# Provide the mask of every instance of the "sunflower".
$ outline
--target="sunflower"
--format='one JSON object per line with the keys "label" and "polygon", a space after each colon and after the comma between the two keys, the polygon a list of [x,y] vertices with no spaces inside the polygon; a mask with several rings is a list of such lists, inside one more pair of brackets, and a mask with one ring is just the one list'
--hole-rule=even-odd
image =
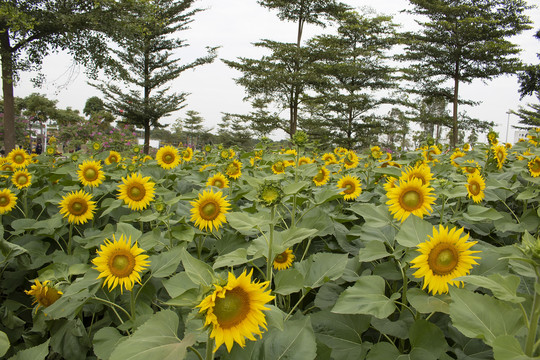
{"label": "sunflower", "polygon": [[474,202],[477,203],[484,199],[485,195],[484,192],[486,186],[485,181],[478,171],[468,176],[466,187],[468,192],[468,197],[473,199]]}
{"label": "sunflower", "polygon": [[313,162],[313,160],[308,157],[303,156],[305,157],[300,157],[298,160],[298,166],[309,164]]}
{"label": "sunflower", "polygon": [[318,171],[318,172],[313,178],[313,182],[314,182],[316,186],[321,186],[327,183],[329,179],[331,173],[327,170],[325,166],[321,166]]}
{"label": "sunflower", "polygon": [[97,142],[95,142],[92,144],[92,148],[96,151],[99,151],[101,148],[101,143]]}
{"label": "sunflower", "polygon": [[157,162],[162,168],[167,169],[172,169],[178,166],[180,162],[180,158],[177,149],[171,146],[164,146],[159,149],[156,154],[156,158]]}
{"label": "sunflower", "polygon": [[139,154],[141,151],[141,147],[139,145],[135,145],[132,149],[132,150],[135,154]]}
{"label": "sunflower", "polygon": [[324,155],[323,153],[322,159],[325,163],[325,165],[337,164],[338,162],[336,156],[332,153],[325,153]]}
{"label": "sunflower", "polygon": [[392,176],[390,176],[386,178],[386,182],[383,185],[384,190],[387,192],[391,189],[396,187],[396,183],[398,183],[398,179]]}
{"label": "sunflower", "polygon": [[130,209],[135,210],[144,210],[154,198],[155,186],[154,182],[150,181],[150,177],[144,177],[144,179],[140,173],[135,174],[134,173],[122,179],[123,184],[119,184],[119,193],[118,198],[123,199]]}
{"label": "sunflower", "polygon": [[203,172],[207,171],[207,169],[214,167],[214,168],[218,165],[211,163],[210,163],[202,165],[199,169],[199,172]]}
{"label": "sunflower", "polygon": [[344,157],[347,153],[349,151],[345,148],[341,147],[335,147],[333,151],[336,156]]}
{"label": "sunflower", "polygon": [[13,183],[18,189],[22,189],[30,186],[32,177],[30,173],[25,169],[23,170],[19,170],[15,171],[11,179]]}
{"label": "sunflower", "polygon": [[102,183],[105,178],[104,172],[101,170],[102,168],[100,161],[86,160],[81,164],[79,165],[79,169],[77,172],[79,181],[81,182],[83,186],[97,187]]}
{"label": "sunflower", "polygon": [[146,155],[142,158],[142,162],[144,163],[150,160],[154,160],[153,159],[150,155]]}
{"label": "sunflower", "polygon": [[492,148],[495,157],[497,161],[497,169],[501,169],[506,159],[507,155],[507,150],[505,146],[503,145],[494,145]]}
{"label": "sunflower", "polygon": [[113,241],[105,239],[105,244],[102,244],[100,248],[97,252],[97,257],[92,260],[96,270],[100,272],[98,279],[102,278],[106,278],[103,285],[108,284],[109,292],[119,285],[122,294],[124,288],[130,292],[136,282],[140,284],[140,274],[149,264],[148,255],[143,254],[144,250],[138,247],[137,242],[131,246],[131,238],[122,234],[117,241],[113,233]]}
{"label": "sunflower", "polygon": [[112,150],[111,150],[108,156],[105,160],[105,164],[109,165],[115,163],[119,163],[121,160],[122,159],[121,154],[116,151]]}
{"label": "sunflower", "polygon": [[0,168],[1,171],[12,172],[14,171],[14,167],[11,165],[12,164],[7,162],[3,164],[2,165]]}
{"label": "sunflower", "polygon": [[191,219],[200,230],[205,230],[209,228],[211,232],[214,228],[218,230],[222,223],[226,223],[225,215],[230,209],[230,204],[223,195],[221,191],[214,193],[213,190],[208,191],[204,190],[202,194],[200,192],[197,200],[190,202],[192,206],[191,212],[192,214]]}
{"label": "sunflower", "polygon": [[275,205],[279,203],[283,196],[283,191],[281,187],[279,182],[275,181],[271,181],[265,180],[263,184],[259,187],[257,195],[259,199],[264,206],[270,207]]}
{"label": "sunflower", "polygon": [[186,147],[182,152],[182,160],[186,162],[190,162],[193,158],[193,149],[189,147]]}
{"label": "sunflower", "polygon": [[441,151],[438,146],[433,145],[423,151],[423,156],[426,162],[438,162],[438,159],[434,158],[434,155],[438,155],[442,152]]}
{"label": "sunflower", "polygon": [[471,149],[471,147],[469,143],[465,143],[462,147],[462,150],[465,151],[470,151]]}
{"label": "sunflower", "polygon": [[270,283],[266,282],[259,283],[251,280],[253,269],[247,275],[245,269],[237,279],[233,273],[229,272],[227,283],[223,286],[215,285],[215,290],[198,304],[200,313],[206,313],[205,326],[212,326],[210,337],[215,339],[214,353],[224,343],[229,353],[232,349],[234,342],[238,343],[241,347],[245,347],[245,338],[255,341],[254,334],[262,336],[261,327],[266,330],[266,319],[263,310],[270,310],[264,305],[274,299],[269,290],[265,291]]}
{"label": "sunflower", "polygon": [[206,186],[214,186],[220,188],[218,189],[228,188],[229,186],[229,181],[220,171],[212,176],[207,180]]}
{"label": "sunflower", "polygon": [[457,150],[451,155],[450,159],[453,166],[457,167],[461,166],[455,161],[457,158],[460,158],[466,155],[465,153],[459,150]]}
{"label": "sunflower", "polygon": [[55,146],[48,146],[46,150],[46,153],[49,155],[54,155],[56,153],[56,149]]}
{"label": "sunflower", "polygon": [[272,172],[275,174],[283,174],[285,171],[285,164],[282,162],[284,161],[278,161],[272,165]]}
{"label": "sunflower", "polygon": [[64,217],[68,217],[68,222],[76,224],[84,224],[89,220],[93,219],[93,213],[96,207],[95,202],[91,200],[91,195],[81,190],[74,192],[72,192],[63,197],[62,201],[59,203],[60,209],[60,213],[64,214]]}
{"label": "sunflower", "polygon": [[14,168],[23,168],[27,167],[30,163],[31,159],[30,155],[23,149],[17,148],[12,150],[11,151],[8,155],[8,161],[11,162],[11,163]]}
{"label": "sunflower", "polygon": [[211,152],[213,148],[212,145],[207,144],[206,146],[205,144],[204,151],[208,153],[209,152]]}
{"label": "sunflower", "polygon": [[221,150],[220,154],[221,158],[226,159],[228,159],[230,154],[228,150]]}
{"label": "sunflower", "polygon": [[0,215],[3,214],[10,212],[15,206],[16,205],[17,197],[8,189],[3,189],[1,190],[0,191]]}
{"label": "sunflower", "polygon": [[470,160],[466,160],[461,164],[461,168],[464,173],[468,174],[472,174],[480,171],[481,169],[480,165],[475,160],[469,159]]}
{"label": "sunflower", "polygon": [[409,180],[400,180],[399,185],[391,189],[386,193],[389,200],[385,203],[390,206],[389,209],[396,219],[403,221],[411,214],[415,215],[421,218],[432,210],[431,206],[434,202],[435,198],[432,193],[433,189],[427,184],[423,185],[421,179],[413,178]]}
{"label": "sunflower", "polygon": [[49,287],[49,280],[47,280],[42,283],[37,279],[34,280],[34,285],[31,285],[31,289],[23,291],[27,294],[34,297],[33,305],[37,303],[36,312],[40,306],[47,307],[54,303],[60,298],[63,293],[53,287]]}
{"label": "sunflower", "polygon": [[273,263],[273,266],[275,270],[284,270],[290,267],[294,261],[295,255],[293,254],[291,249],[286,249],[285,251],[275,256]]}
{"label": "sunflower", "polygon": [[362,190],[360,182],[357,177],[353,176],[344,176],[337,182],[337,187],[344,190],[340,194],[344,195],[344,200],[353,200],[357,198],[361,194]]}
{"label": "sunflower", "polygon": [[537,177],[540,176],[540,159],[539,157],[535,157],[534,159],[528,162],[528,166],[530,173],[533,177]]}
{"label": "sunflower", "polygon": [[351,150],[344,156],[343,161],[345,169],[349,169],[357,167],[359,163],[359,158],[355,152]]}
{"label": "sunflower", "polygon": [[241,176],[241,172],[242,164],[239,160],[234,160],[228,164],[226,171],[226,175],[231,178],[236,179],[240,177]]}
{"label": "sunflower", "polygon": [[415,178],[421,180],[423,185],[429,184],[433,177],[430,166],[426,164],[421,163],[413,167],[408,167],[403,171],[401,175],[400,180],[409,180]]}
{"label": "sunflower", "polygon": [[428,236],[429,240],[419,244],[417,249],[421,254],[411,261],[412,267],[418,269],[413,275],[418,278],[424,278],[423,290],[427,287],[432,294],[442,294],[448,292],[448,285],[461,286],[463,282],[454,280],[456,278],[468,275],[474,264],[477,264],[475,260],[480,258],[471,254],[481,252],[469,250],[476,242],[467,242],[470,235],[466,234],[461,238],[464,229],[453,228],[450,230],[440,224],[438,232],[436,227],[433,228],[433,236]]}
{"label": "sunflower", "polygon": [[381,150],[379,146],[374,146],[370,148],[370,152],[373,159],[377,160],[378,159],[382,156],[382,154]]}

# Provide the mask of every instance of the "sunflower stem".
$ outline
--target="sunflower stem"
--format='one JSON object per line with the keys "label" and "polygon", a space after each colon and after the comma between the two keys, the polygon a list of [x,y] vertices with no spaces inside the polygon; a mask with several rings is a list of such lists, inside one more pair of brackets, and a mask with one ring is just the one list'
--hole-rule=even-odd
{"label": "sunflower stem", "polygon": [[131,319],[131,317],[130,313],[123,308],[123,307],[112,302],[98,297],[92,297],[91,299],[95,300],[100,301],[110,306],[117,316],[122,324],[124,323],[124,322],[117,312],[115,308],[117,308],[121,310],[124,313]]}
{"label": "sunflower stem", "polygon": [[206,351],[205,360],[213,360],[214,358],[214,353],[212,348],[213,346],[213,340],[210,335],[210,330],[208,330],[208,336],[206,346]]}
{"label": "sunflower stem", "polygon": [[67,249],[67,253],[68,255],[72,255],[72,241],[73,225],[74,227],[73,223],[70,223],[69,230]]}
{"label": "sunflower stem", "polygon": [[273,247],[274,229],[275,205],[271,209],[270,226],[268,244],[267,270],[267,274],[266,279],[269,283],[271,287],[272,282],[272,278],[273,272],[272,267],[273,263],[272,248]]}
{"label": "sunflower stem", "polygon": [[[540,295],[538,291],[537,291],[535,286],[535,293],[532,307],[531,311],[531,315],[529,325],[529,329],[526,340],[525,352],[527,356],[534,357],[534,346],[536,339],[538,324],[540,317]],[[537,280],[537,284],[539,284],[538,279]]]}

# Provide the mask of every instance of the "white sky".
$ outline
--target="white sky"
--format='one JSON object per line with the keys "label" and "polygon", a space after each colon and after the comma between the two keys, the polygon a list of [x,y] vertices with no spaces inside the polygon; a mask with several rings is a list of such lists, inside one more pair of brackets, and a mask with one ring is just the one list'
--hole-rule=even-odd
{"label": "white sky", "polygon": [[[190,46],[182,48],[178,54],[183,64],[204,55],[206,46],[221,46],[216,61],[185,72],[171,84],[171,91],[190,92],[186,102],[187,106],[181,111],[163,119],[163,123],[172,123],[176,118],[184,116],[186,110],[197,110],[205,120],[205,126],[216,130],[223,112],[247,114],[250,110],[249,103],[243,102],[244,88],[233,81],[242,74],[225,65],[220,59],[236,60],[238,57],[261,58],[261,49],[256,48],[251,44],[264,38],[284,42],[296,42],[296,23],[280,22],[275,12],[262,7],[254,0],[200,0],[195,2],[196,7],[208,9],[196,15],[190,29],[179,33],[179,37],[187,40]],[[35,89],[30,82],[31,74],[21,74],[21,81],[15,86],[15,96],[24,97],[33,92],[41,93],[49,98],[58,100],[58,107],[82,110],[87,99],[92,96],[104,97],[100,91],[88,85],[83,68],[73,67],[70,57],[64,54],[57,54],[46,57],[42,71],[46,76],[46,80],[42,88]],[[494,122],[498,125],[494,130],[499,132],[501,140],[505,140],[508,117],[507,113],[509,109],[517,110],[519,105],[525,106],[527,102],[535,102],[536,98],[528,97],[520,101],[518,93],[518,85],[516,76],[502,76],[485,84],[477,80],[469,85],[460,83],[460,97],[483,102],[475,107],[460,106],[460,111],[465,110],[472,117]],[[414,24],[412,16],[399,12],[409,6],[408,0],[344,0],[350,5],[358,8],[367,6],[384,15],[394,15],[394,22],[403,25],[402,29],[410,29]],[[536,8],[527,12],[534,24],[532,29],[511,40],[520,45],[523,50],[521,57],[525,63],[539,63],[535,53],[540,53],[540,42],[532,36],[540,26],[540,10]],[[307,26],[303,36],[303,40],[331,30],[313,26]],[[510,123],[509,142],[513,139],[512,125],[517,123],[516,116],[510,115]],[[539,6],[540,0],[528,0],[529,4]]]}

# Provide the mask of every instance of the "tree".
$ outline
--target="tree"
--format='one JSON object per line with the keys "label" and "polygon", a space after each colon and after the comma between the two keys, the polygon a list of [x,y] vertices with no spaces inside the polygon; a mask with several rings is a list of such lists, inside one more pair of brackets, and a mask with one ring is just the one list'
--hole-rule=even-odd
{"label": "tree", "polygon": [[186,117],[183,121],[183,131],[185,135],[186,145],[191,147],[196,148],[199,137],[203,131],[204,127],[203,125],[204,121],[202,115],[201,117],[199,112],[192,110],[186,111]]}
{"label": "tree", "polygon": [[428,21],[416,21],[424,28],[420,31],[406,33],[406,52],[400,59],[412,62],[412,69],[439,84],[448,80],[452,80],[451,93],[441,91],[453,103],[452,116],[452,132],[451,147],[455,146],[458,140],[458,117],[459,87],[460,83],[469,83],[476,79],[487,81],[499,75],[516,72],[520,67],[520,60],[515,56],[522,50],[506,39],[530,28],[530,19],[523,13],[530,8],[523,0],[409,0],[414,7],[410,13],[427,17]]}
{"label": "tree", "polygon": [[396,70],[388,65],[389,56],[387,53],[395,43],[396,36],[395,27],[390,17],[361,15],[354,11],[348,11],[341,14],[338,20],[338,30],[336,35],[324,35],[316,36],[307,43],[312,48],[311,52],[318,55],[312,66],[319,79],[312,87],[316,93],[305,97],[306,101],[312,106],[316,104],[320,117],[325,119],[329,124],[335,140],[341,146],[352,149],[360,142],[367,143],[363,137],[374,130],[372,125],[379,126],[374,120],[374,112],[380,105],[394,102],[386,96],[388,91],[396,87],[397,79],[393,74]]}
{"label": "tree", "polygon": [[76,62],[89,66],[89,70],[98,68],[107,62],[107,45],[104,33],[113,28],[115,14],[120,14],[120,9],[125,9],[130,2],[106,0],[98,2],[92,1],[64,0],[60,1],[50,0],[43,1],[33,0],[12,0],[0,2],[0,53],[2,65],[2,85],[4,104],[4,145],[7,152],[15,147],[15,119],[14,86],[20,71],[39,70],[43,59],[52,51],[59,50],[68,50],[73,56]]}
{"label": "tree", "polygon": [[317,80],[317,75],[309,69],[314,59],[308,48],[302,46],[302,37],[305,24],[313,24],[321,26],[326,26],[324,20],[330,19],[350,8],[346,5],[332,0],[259,0],[258,4],[271,9],[277,9],[280,20],[291,21],[297,23],[296,43],[283,43],[265,39],[253,45],[268,49],[271,54],[263,57],[259,60],[255,59],[240,58],[239,62],[224,60],[227,65],[242,72],[244,74],[235,81],[246,88],[247,95],[245,100],[257,101],[273,105],[276,109],[275,114],[268,115],[271,118],[279,118],[278,114],[284,111],[288,111],[288,119],[281,119],[274,125],[289,134],[291,138],[297,130],[301,98],[312,82]]}
{"label": "tree", "polygon": [[92,84],[103,92],[107,98],[106,107],[129,123],[144,129],[144,152],[148,154],[151,128],[159,128],[164,126],[159,122],[162,118],[184,107],[184,103],[188,93],[169,93],[169,83],[179,77],[184,71],[213,61],[216,56],[215,52],[216,48],[210,48],[207,55],[184,65],[179,64],[181,59],[173,56],[176,51],[183,47],[187,46],[186,41],[173,36],[178,32],[186,29],[194,14],[200,11],[199,9],[190,10],[194,0],[157,0],[150,2],[138,2],[137,7],[126,15],[126,26],[129,26],[126,37],[119,41],[119,48],[113,52],[117,57],[112,69],[127,87],[110,83]]}
{"label": "tree", "polygon": [[105,104],[102,99],[96,96],[95,96],[88,98],[85,104],[85,106],[83,110],[83,114],[87,116],[91,116],[93,113],[97,113],[101,111],[105,110]]}
{"label": "tree", "polygon": [[519,117],[519,123],[524,126],[516,126],[516,128],[526,129],[532,127],[540,127],[540,92],[537,92],[537,98],[539,102],[538,104],[528,104],[527,107],[528,108],[520,106],[517,111],[511,111],[511,113]]}
{"label": "tree", "polygon": [[[518,74],[519,78],[520,87],[519,91],[522,98],[527,95],[533,95],[533,93],[540,93],[540,64],[536,64],[534,65],[527,65],[523,71]],[[540,30],[538,30],[534,37],[540,40]],[[540,53],[537,53],[537,57],[540,58]]]}

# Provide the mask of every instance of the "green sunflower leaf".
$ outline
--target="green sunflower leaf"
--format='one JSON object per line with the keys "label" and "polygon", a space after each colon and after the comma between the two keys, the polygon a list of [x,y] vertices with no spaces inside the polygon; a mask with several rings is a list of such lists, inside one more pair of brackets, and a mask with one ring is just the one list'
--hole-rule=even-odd
{"label": "green sunflower leaf", "polygon": [[5,332],[0,331],[0,357],[5,355],[5,354],[8,350],[10,346],[9,338],[7,336]]}
{"label": "green sunflower leaf", "polygon": [[41,344],[27,349],[22,350],[18,352],[13,356],[8,359],[11,360],[44,360],[49,353],[49,345],[50,339]]}
{"label": "green sunflower leaf", "polygon": [[265,333],[264,338],[264,359],[297,360],[299,359],[306,360],[315,359],[317,355],[316,350],[317,346],[315,336],[311,324],[310,317],[299,320],[290,320],[285,323],[284,330],[272,329]]}
{"label": "green sunflower leaf", "polygon": [[402,224],[400,229],[396,236],[396,241],[401,245],[406,247],[410,247],[414,248],[419,244],[428,240],[428,236],[432,235],[433,231],[433,225],[430,223],[414,215],[410,215]]}
{"label": "green sunflower leaf", "polygon": [[520,277],[513,275],[508,275],[504,276],[497,273],[496,274],[492,274],[486,277],[484,276],[472,275],[456,278],[456,280],[460,280],[465,282],[471,284],[491,290],[494,296],[498,299],[515,303],[519,303],[525,301],[525,298],[516,295],[517,290],[520,283]]}
{"label": "green sunflower leaf", "polygon": [[325,283],[329,281],[334,281],[343,275],[347,262],[348,254],[316,253],[306,260],[295,264],[295,268],[304,276],[304,287],[312,289],[322,286]]}

